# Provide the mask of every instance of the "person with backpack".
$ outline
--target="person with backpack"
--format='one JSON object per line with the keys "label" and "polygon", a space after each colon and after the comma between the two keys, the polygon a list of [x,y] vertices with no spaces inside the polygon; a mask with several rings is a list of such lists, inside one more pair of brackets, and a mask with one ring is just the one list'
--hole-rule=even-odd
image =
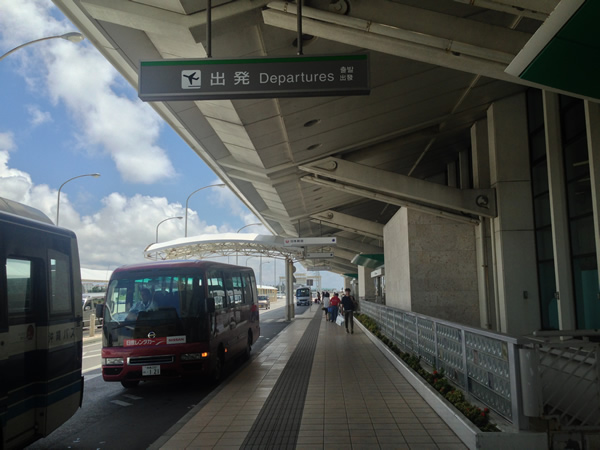
{"label": "person with backpack", "polygon": [[350,333],[353,334],[353,315],[356,308],[356,303],[354,298],[351,294],[351,290],[349,288],[345,288],[345,294],[341,300],[342,310],[343,310],[346,332],[349,333],[348,325],[350,324],[350,329],[351,329]]}

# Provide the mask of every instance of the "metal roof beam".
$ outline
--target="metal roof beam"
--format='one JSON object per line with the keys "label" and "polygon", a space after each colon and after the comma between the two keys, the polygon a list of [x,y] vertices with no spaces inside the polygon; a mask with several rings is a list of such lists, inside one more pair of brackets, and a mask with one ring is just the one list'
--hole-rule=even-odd
{"label": "metal roof beam", "polygon": [[483,8],[507,13],[523,17],[544,21],[557,5],[560,0],[453,0],[458,3],[467,4]]}
{"label": "metal roof beam", "polygon": [[375,246],[358,241],[338,236],[336,236],[337,244],[336,249],[341,248],[346,249],[354,253],[369,253],[367,254],[383,253],[383,247]]}
{"label": "metal roof beam", "polygon": [[327,178],[336,180],[335,184],[342,184],[350,186],[349,179],[352,185],[377,193],[394,197],[398,197],[422,203],[429,206],[436,206],[478,216],[493,217],[497,216],[495,193],[495,189],[458,189],[359,164],[337,158],[329,157],[313,163],[300,166],[299,169]]}
{"label": "metal roof beam", "polygon": [[[483,48],[487,39],[486,35],[493,35],[496,39],[500,34],[506,38],[495,41],[516,42],[515,49],[521,48],[530,36],[520,32],[451,16],[435,13],[433,19],[441,23],[446,23],[446,28],[452,26],[469,28],[476,37],[472,42],[462,42],[444,37],[435,36],[416,30],[405,29],[395,26],[331,13],[313,8],[303,8],[303,31],[309,34],[361,48],[365,48],[431,64],[502,80],[515,82],[516,78],[505,73],[504,70],[517,53],[494,49],[491,42],[489,48]],[[276,1],[268,4],[263,13],[263,18],[266,24],[292,31],[296,30],[296,9],[294,4]],[[405,10],[422,14],[428,14],[424,10],[400,5],[392,5],[399,11]]]}
{"label": "metal roof beam", "polygon": [[383,238],[383,224],[378,223],[346,214],[330,210],[311,215],[311,220],[315,222],[320,222],[332,227],[377,239]]}

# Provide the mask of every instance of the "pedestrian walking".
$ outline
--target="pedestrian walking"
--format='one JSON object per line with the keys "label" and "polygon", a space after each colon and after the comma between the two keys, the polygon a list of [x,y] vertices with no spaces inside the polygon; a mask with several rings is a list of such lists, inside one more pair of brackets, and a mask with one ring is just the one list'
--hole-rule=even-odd
{"label": "pedestrian walking", "polygon": [[339,304],[340,304],[340,300],[336,292],[334,292],[333,295],[330,300],[330,320],[331,322],[335,322],[338,314]]}
{"label": "pedestrian walking", "polygon": [[325,313],[325,319],[328,320],[329,320],[329,314],[330,298],[328,293],[326,292],[324,292],[322,297],[323,303],[323,309]]}
{"label": "pedestrian walking", "polygon": [[350,326],[350,333],[353,334],[353,315],[356,308],[356,302],[354,298],[351,294],[351,290],[349,288],[345,288],[345,294],[341,300],[342,309],[344,316],[346,331],[349,334],[349,324]]}

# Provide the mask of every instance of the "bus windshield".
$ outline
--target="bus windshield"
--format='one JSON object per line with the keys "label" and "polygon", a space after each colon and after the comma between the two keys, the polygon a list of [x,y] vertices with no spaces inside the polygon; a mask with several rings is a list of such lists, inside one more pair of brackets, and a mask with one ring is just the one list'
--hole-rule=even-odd
{"label": "bus windshield", "polygon": [[138,276],[131,274],[126,278],[112,279],[109,285],[104,312],[104,321],[108,334],[108,346],[124,346],[127,339],[145,339],[151,334],[165,338],[176,336],[185,337],[185,342],[196,342],[205,338],[208,331],[198,326],[198,319],[205,317],[204,289],[202,289],[202,276],[173,273],[150,274],[146,273]]}
{"label": "bus windshield", "polygon": [[310,288],[298,288],[296,294],[296,295],[298,298],[303,297],[310,297],[311,293]]}

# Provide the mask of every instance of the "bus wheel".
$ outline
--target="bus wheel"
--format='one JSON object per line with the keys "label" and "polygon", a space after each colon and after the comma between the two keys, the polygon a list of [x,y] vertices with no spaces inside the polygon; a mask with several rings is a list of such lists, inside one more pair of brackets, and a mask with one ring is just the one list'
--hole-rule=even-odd
{"label": "bus wheel", "polygon": [[212,373],[211,377],[213,382],[218,383],[222,379],[224,371],[224,356],[222,351],[220,348],[218,355],[215,359],[213,366]]}
{"label": "bus wheel", "polygon": [[139,380],[129,380],[125,381],[121,381],[122,386],[127,389],[132,388],[136,388],[139,384]]}
{"label": "bus wheel", "polygon": [[244,359],[249,359],[250,357],[251,352],[252,348],[252,332],[250,331],[248,331],[247,342],[246,348],[244,354]]}

